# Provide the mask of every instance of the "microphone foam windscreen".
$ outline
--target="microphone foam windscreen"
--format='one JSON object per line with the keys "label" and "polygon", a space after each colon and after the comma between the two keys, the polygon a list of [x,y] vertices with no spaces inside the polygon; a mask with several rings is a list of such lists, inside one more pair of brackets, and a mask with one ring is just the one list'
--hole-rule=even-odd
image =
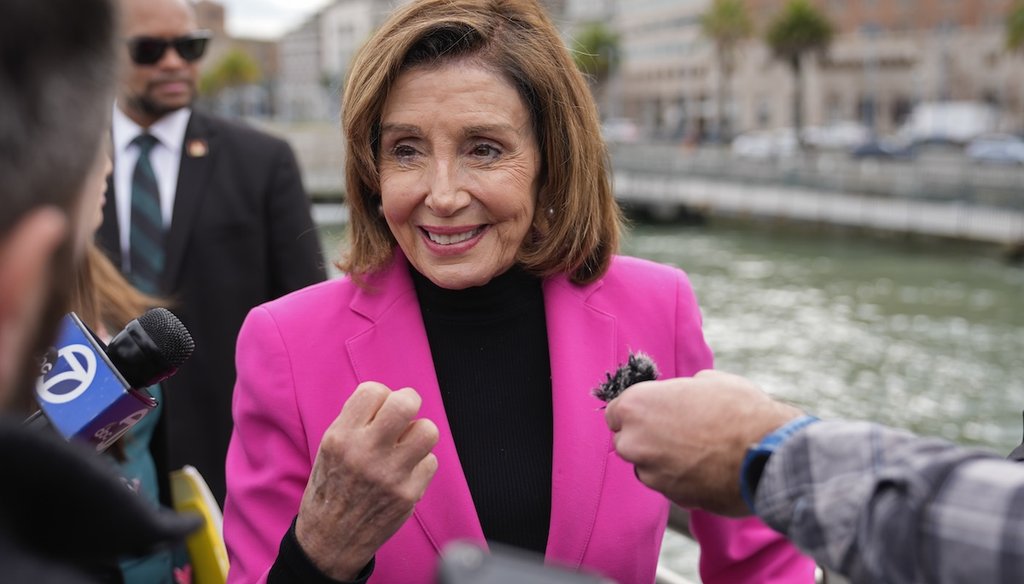
{"label": "microphone foam windscreen", "polygon": [[602,401],[608,402],[617,397],[627,388],[632,385],[644,381],[649,381],[657,379],[658,373],[657,367],[651,358],[643,352],[629,354],[627,363],[620,366],[614,375],[606,373],[607,378],[603,383],[593,390],[593,394]]}
{"label": "microphone foam windscreen", "polygon": [[137,319],[139,324],[152,339],[159,349],[162,356],[175,367],[181,366],[191,355],[195,347],[194,340],[187,329],[176,316],[167,309],[158,307],[149,310]]}

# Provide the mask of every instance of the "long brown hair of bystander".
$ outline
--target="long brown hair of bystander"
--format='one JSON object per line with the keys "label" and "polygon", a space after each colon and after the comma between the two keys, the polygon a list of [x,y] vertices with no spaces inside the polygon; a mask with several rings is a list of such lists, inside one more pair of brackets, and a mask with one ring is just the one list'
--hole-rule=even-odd
{"label": "long brown hair of bystander", "polygon": [[[167,305],[166,300],[142,293],[126,280],[116,267],[95,243],[89,242],[83,259],[73,279],[70,308],[91,329],[102,339],[107,339],[150,308]],[[107,452],[119,462],[125,462],[123,438],[113,444]]]}

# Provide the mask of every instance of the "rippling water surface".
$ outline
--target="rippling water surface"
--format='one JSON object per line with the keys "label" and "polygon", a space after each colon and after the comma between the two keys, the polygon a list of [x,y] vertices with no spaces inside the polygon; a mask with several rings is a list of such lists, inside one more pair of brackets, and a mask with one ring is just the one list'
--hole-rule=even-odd
{"label": "rippling water surface", "polygon": [[[625,244],[627,253],[677,265],[689,273],[704,313],[706,338],[715,352],[717,368],[747,375],[771,392],[824,417],[838,416],[869,419],[1007,453],[1021,440],[1024,401],[1024,269],[1005,264],[993,252],[953,245],[882,241],[849,235],[791,234],[783,231],[717,228],[638,227]],[[670,532],[666,537],[661,559],[670,567],[696,581],[697,545]]]}
{"label": "rippling water surface", "polygon": [[[676,265],[688,272],[703,310],[706,339],[715,352],[717,368],[749,376],[769,391],[821,416],[864,418],[1006,453],[1021,441],[1024,400],[1024,269],[1005,264],[990,250],[937,243],[926,244],[879,240],[850,235],[792,233],[782,230],[718,227],[641,226],[634,228],[624,244],[625,253]],[[669,535],[661,557],[671,567],[696,580],[696,546],[683,537]],[[337,250],[338,229],[324,229],[327,250]]]}
{"label": "rippling water surface", "polygon": [[1020,442],[1024,404],[1024,270],[1002,263],[995,254],[938,244],[929,246],[871,240],[852,236],[790,235],[777,231],[640,227],[634,231],[626,246],[628,253],[677,265],[689,272],[704,315],[706,336],[716,355],[716,367],[750,376],[771,392],[791,400],[820,415],[864,418],[1007,452]]}

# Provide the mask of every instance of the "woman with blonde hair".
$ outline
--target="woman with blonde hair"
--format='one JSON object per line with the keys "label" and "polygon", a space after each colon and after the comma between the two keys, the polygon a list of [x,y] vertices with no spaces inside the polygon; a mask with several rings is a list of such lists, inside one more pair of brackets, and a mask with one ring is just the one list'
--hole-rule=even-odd
{"label": "woman with blonde hair", "polygon": [[[228,492],[224,525],[233,582],[365,581],[401,584],[431,583],[439,554],[452,541],[491,542],[534,551],[550,562],[597,573],[626,584],[653,582],[668,513],[668,502],[636,479],[633,468],[617,456],[593,388],[637,350],[651,355],[664,376],[685,376],[713,366],[702,332],[699,308],[683,271],[617,254],[621,228],[595,105],[551,21],[534,0],[421,0],[399,9],[372,35],[352,65],[344,97],[347,199],[350,212],[348,255],[340,266],[348,276],[294,293],[251,310],[239,336],[233,410],[235,426],[227,461]],[[702,547],[702,578],[708,583],[812,582],[813,564],[758,520],[734,521],[694,510],[691,526]]]}

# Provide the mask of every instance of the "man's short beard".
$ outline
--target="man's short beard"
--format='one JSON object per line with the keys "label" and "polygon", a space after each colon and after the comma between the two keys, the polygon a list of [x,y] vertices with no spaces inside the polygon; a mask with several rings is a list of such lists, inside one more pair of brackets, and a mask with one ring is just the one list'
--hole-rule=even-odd
{"label": "man's short beard", "polygon": [[163,105],[143,94],[135,96],[130,99],[130,105],[136,110],[153,119],[158,119],[167,114],[182,108],[191,106],[194,101],[196,96],[194,90],[188,104],[183,106],[171,107]]}

